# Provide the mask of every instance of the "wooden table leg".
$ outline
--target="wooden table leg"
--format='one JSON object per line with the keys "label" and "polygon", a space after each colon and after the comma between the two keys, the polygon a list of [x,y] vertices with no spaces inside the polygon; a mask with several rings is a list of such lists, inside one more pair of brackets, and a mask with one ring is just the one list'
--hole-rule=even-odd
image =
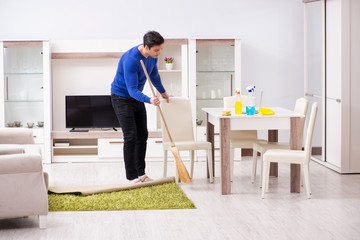
{"label": "wooden table leg", "polygon": [[[268,130],[268,142],[278,142],[278,130]],[[270,164],[270,176],[273,176],[278,177],[278,163],[274,163],[276,162]]]}
{"label": "wooden table leg", "polygon": [[[215,163],[214,146],[214,125],[209,122],[208,119],[208,113],[206,114],[207,118],[206,131],[206,135],[207,141],[211,143],[212,147],[212,155],[213,173],[214,178],[215,176]],[[211,177],[209,176],[209,172],[207,169],[207,177],[207,178]],[[207,160],[207,168],[208,170],[209,169],[208,162]]]}
{"label": "wooden table leg", "polygon": [[221,185],[222,193],[223,195],[232,193],[231,192],[231,179],[230,174],[231,176],[230,165],[230,119],[228,118],[220,118],[220,140],[221,162]]}
{"label": "wooden table leg", "polygon": [[[301,139],[301,135],[300,128],[301,130],[300,123],[300,117],[292,117],[290,121],[290,149],[295,150],[301,150],[302,144]],[[298,164],[291,164],[290,169],[290,192],[294,192],[299,193],[300,191],[300,182],[301,166]]]}

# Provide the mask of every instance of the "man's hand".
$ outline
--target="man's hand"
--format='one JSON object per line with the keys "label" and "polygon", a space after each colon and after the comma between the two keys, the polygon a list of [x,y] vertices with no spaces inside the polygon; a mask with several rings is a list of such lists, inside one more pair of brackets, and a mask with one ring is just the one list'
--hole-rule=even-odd
{"label": "man's hand", "polygon": [[160,105],[160,101],[158,96],[154,96],[156,97],[152,97],[150,100],[150,104],[152,104],[156,106],[159,106]]}
{"label": "man's hand", "polygon": [[162,98],[166,99],[166,102],[169,103],[169,94],[168,96],[167,92],[165,92],[161,94]]}

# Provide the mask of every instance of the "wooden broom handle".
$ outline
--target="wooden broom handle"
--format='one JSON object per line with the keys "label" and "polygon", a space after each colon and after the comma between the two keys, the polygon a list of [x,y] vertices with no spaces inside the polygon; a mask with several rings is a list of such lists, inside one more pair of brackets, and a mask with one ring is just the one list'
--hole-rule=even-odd
{"label": "wooden broom handle", "polygon": [[[174,144],[171,136],[167,125],[161,109],[160,106],[157,106],[162,119],[167,133],[172,147],[175,146]],[[140,60],[140,62],[141,64],[145,74],[150,86],[152,92],[154,97],[156,96],[156,95],[151,82],[147,71],[144,64],[143,60]]]}

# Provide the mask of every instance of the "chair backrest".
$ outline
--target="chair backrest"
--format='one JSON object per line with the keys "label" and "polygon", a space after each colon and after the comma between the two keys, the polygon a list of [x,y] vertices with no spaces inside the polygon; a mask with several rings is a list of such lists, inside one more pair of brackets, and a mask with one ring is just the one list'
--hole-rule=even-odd
{"label": "chair backrest", "polygon": [[[226,109],[235,108],[236,96],[231,96],[229,97],[224,97],[223,100],[224,108]],[[242,106],[245,107],[247,103],[247,95],[241,95]],[[255,100],[256,102],[256,99]]]}
{"label": "chair backrest", "polygon": [[230,108],[235,108],[235,106],[236,96],[231,96],[229,97],[224,97],[223,100],[224,107],[225,109]]}
{"label": "chair backrest", "polygon": [[[174,142],[179,141],[194,141],[194,137],[192,117],[191,104],[190,99],[187,98],[171,97],[168,104],[166,101],[162,100],[160,106],[163,113],[164,117],[172,138]],[[163,121],[161,120],[162,131],[163,141],[165,142],[169,142],[168,134],[167,133]]]}
{"label": "chair backrest", "polygon": [[312,106],[311,113],[309,120],[307,132],[305,144],[305,149],[306,159],[307,163],[310,159],[312,146],[312,141],[314,129],[315,123],[316,118],[318,109],[318,103],[314,102]]}
{"label": "chair backrest", "polygon": [[300,98],[296,100],[296,102],[294,110],[296,112],[304,115],[305,117],[301,118],[300,122],[301,132],[301,139],[303,139],[304,125],[305,125],[306,116],[308,108],[308,104],[309,104],[308,100],[304,98]]}

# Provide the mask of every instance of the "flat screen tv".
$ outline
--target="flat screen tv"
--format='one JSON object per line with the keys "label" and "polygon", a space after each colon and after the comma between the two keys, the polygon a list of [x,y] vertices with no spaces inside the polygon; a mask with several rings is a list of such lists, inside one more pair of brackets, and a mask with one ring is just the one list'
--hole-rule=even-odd
{"label": "flat screen tv", "polygon": [[111,95],[71,95],[65,97],[66,117],[66,128],[115,128],[113,129],[121,127],[112,106],[111,99]]}

